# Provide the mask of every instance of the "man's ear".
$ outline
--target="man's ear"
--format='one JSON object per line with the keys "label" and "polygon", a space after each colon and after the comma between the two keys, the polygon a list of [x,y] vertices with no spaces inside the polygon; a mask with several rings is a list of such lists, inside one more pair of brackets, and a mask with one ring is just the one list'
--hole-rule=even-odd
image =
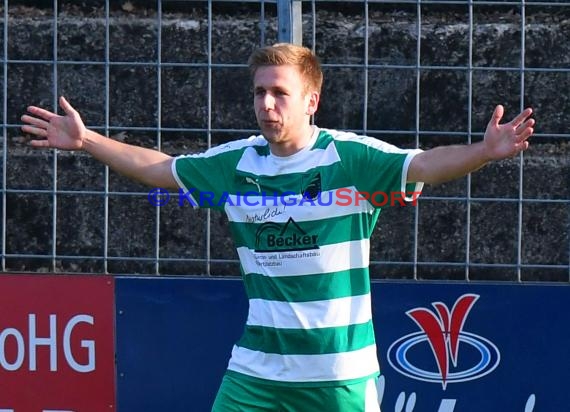
{"label": "man's ear", "polygon": [[308,93],[308,101],[306,114],[309,115],[314,115],[318,108],[319,100],[320,96],[318,92],[314,91]]}

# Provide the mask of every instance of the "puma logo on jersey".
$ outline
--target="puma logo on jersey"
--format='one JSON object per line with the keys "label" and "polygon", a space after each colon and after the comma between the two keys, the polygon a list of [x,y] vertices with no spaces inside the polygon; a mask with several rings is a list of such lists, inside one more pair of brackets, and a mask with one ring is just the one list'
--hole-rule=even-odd
{"label": "puma logo on jersey", "polygon": [[258,190],[258,192],[261,192],[260,186],[258,182],[254,179],[250,177],[245,177],[245,179],[246,183],[250,183],[256,186]]}

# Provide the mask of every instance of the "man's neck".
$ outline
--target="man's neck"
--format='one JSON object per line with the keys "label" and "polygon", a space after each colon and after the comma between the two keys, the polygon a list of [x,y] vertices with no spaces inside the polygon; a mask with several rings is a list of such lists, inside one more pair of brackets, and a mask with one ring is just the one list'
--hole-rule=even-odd
{"label": "man's neck", "polygon": [[308,125],[303,131],[299,133],[300,138],[289,141],[278,143],[270,143],[270,150],[273,155],[280,157],[285,157],[293,155],[297,153],[307,147],[311,141],[315,128],[314,126]]}

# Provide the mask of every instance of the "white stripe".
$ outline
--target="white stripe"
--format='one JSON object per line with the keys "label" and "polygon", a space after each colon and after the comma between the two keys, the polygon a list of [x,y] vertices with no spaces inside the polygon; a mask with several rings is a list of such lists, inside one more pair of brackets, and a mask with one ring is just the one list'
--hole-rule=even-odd
{"label": "white stripe", "polygon": [[225,152],[229,152],[237,150],[241,150],[242,148],[247,147],[253,148],[255,146],[266,146],[267,142],[262,136],[258,135],[253,135],[248,138],[235,140],[215,146],[210,148],[204,152],[192,154],[178,156],[177,158],[183,158],[187,157],[194,158],[206,158],[218,155]]}
{"label": "white stripe", "polygon": [[[319,220],[329,218],[340,217],[358,213],[372,213],[374,209],[370,202],[357,195],[358,190],[353,186],[322,192],[316,200],[303,200],[302,194],[294,195],[274,196],[270,194],[258,196],[251,196],[245,193],[238,195],[230,195],[225,205],[225,211],[230,221],[244,223],[262,223],[266,221],[281,223],[287,222],[291,216],[295,222]],[[388,197],[377,196],[375,201],[380,202],[385,200],[388,205],[395,200]]]}
{"label": "white stripe", "polygon": [[180,178],[177,171],[176,167],[176,163],[182,156],[180,157],[175,157],[171,163],[171,171],[173,176],[179,187],[184,189],[187,193],[188,189],[184,184]]}
{"label": "white stripe", "polygon": [[[261,136],[250,136],[250,138],[233,141],[213,147],[204,152],[195,154],[181,155],[174,158],[171,164],[171,169],[173,176],[179,187],[188,192],[189,188],[183,183],[177,172],[176,165],[177,161],[187,158],[206,158],[218,155],[220,153],[238,150],[248,146],[262,146],[267,145],[267,141]],[[197,206],[193,207],[199,207],[198,203],[192,195],[190,195]]]}
{"label": "white stripe", "polygon": [[247,321],[248,325],[262,326],[280,328],[307,329],[333,327],[339,327],[356,324],[362,324],[372,320],[370,294],[360,296],[346,297],[328,300],[305,302],[284,302],[255,299],[249,299],[249,313]]}
{"label": "white stripe", "polygon": [[[321,129],[334,137],[335,140],[344,141],[349,141],[365,145],[386,153],[407,154],[403,167],[402,174],[401,191],[406,193],[407,174],[412,158],[423,151],[420,149],[404,149],[375,138],[367,136],[360,136],[353,133],[326,129]],[[414,193],[414,197],[406,196],[405,201],[412,201],[418,197],[423,188],[424,184],[423,182],[416,182],[416,185],[413,191],[418,193],[417,195]]]}
{"label": "white stripe", "polygon": [[237,170],[253,174],[257,176],[274,176],[292,173],[302,173],[319,166],[327,166],[338,162],[340,158],[337,152],[334,144],[329,144],[326,149],[319,149],[309,150],[309,147],[293,155],[281,158],[272,155],[268,156],[260,157],[257,153],[254,148],[247,148],[244,152],[239,162],[236,167]]}
{"label": "white stripe", "polygon": [[409,152],[411,149],[404,149],[388,143],[379,139],[367,136],[358,135],[354,133],[335,130],[325,129],[320,129],[326,132],[330,135],[336,140],[343,141],[349,141],[365,145],[386,153],[404,154]]}
{"label": "white stripe", "polygon": [[302,251],[256,252],[246,247],[239,247],[237,250],[244,273],[257,273],[274,277],[329,273],[352,269],[369,267],[369,239],[358,240],[322,246],[318,249],[313,249]]}
{"label": "white stripe", "polygon": [[[407,156],[404,163],[402,172],[401,189],[402,192],[408,194],[406,190],[407,178],[409,167],[413,158],[418,154],[422,152],[422,149],[417,149],[410,152]],[[415,201],[419,196],[424,186],[424,182],[415,182],[415,187],[414,187],[412,196],[406,196],[405,199],[407,201]]]}
{"label": "white stripe", "polygon": [[380,405],[378,401],[378,393],[375,382],[377,380],[373,378],[368,380],[366,384],[365,395],[365,403],[364,412],[380,412]]}
{"label": "white stripe", "polygon": [[289,382],[312,382],[357,379],[379,372],[379,368],[376,350],[376,345],[371,345],[355,351],[332,354],[314,355],[283,355],[259,352],[236,346],[232,349],[232,356],[229,362],[228,369],[258,378]]}

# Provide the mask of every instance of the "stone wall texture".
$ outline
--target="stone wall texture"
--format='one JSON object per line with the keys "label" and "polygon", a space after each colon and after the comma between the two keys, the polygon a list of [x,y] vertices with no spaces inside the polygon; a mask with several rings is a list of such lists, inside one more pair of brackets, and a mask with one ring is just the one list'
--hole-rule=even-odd
{"label": "stone wall texture", "polygon": [[[239,275],[237,260],[224,215],[170,204],[158,210],[150,206],[144,194],[149,190],[110,171],[85,154],[32,150],[18,127],[20,117],[30,103],[53,109],[56,95],[65,95],[80,112],[87,125],[122,141],[160,149],[171,154],[194,153],[222,142],[256,133],[249,79],[244,63],[263,35],[267,44],[276,41],[275,8],[268,4],[264,24],[260,24],[259,6],[217,7],[209,25],[206,5],[200,2],[164,7],[159,31],[156,2],[114,2],[107,17],[101,1],[70,2],[59,7],[55,32],[52,1],[40,2],[10,2],[6,47],[8,60],[0,76],[6,85],[6,135],[4,176],[6,181],[5,228],[6,271],[102,272],[156,274],[156,247],[161,258],[158,271],[166,275]],[[520,10],[509,5],[475,8],[471,27],[466,7],[423,7],[418,57],[418,17],[415,6],[371,5],[367,22],[361,8],[334,6],[303,14],[305,45],[314,45],[325,69],[325,84],[316,123],[322,127],[361,131],[403,147],[429,147],[480,140],[495,105],[504,104],[509,119],[524,106],[533,106],[538,126],[530,148],[523,156],[489,165],[465,179],[426,188],[419,207],[396,207],[383,210],[371,244],[372,275],[381,278],[464,279],[468,260],[470,280],[516,280],[520,272],[523,280],[568,281],[570,253],[570,53],[570,7],[527,10],[522,43]],[[519,273],[516,263],[526,265]]]}

